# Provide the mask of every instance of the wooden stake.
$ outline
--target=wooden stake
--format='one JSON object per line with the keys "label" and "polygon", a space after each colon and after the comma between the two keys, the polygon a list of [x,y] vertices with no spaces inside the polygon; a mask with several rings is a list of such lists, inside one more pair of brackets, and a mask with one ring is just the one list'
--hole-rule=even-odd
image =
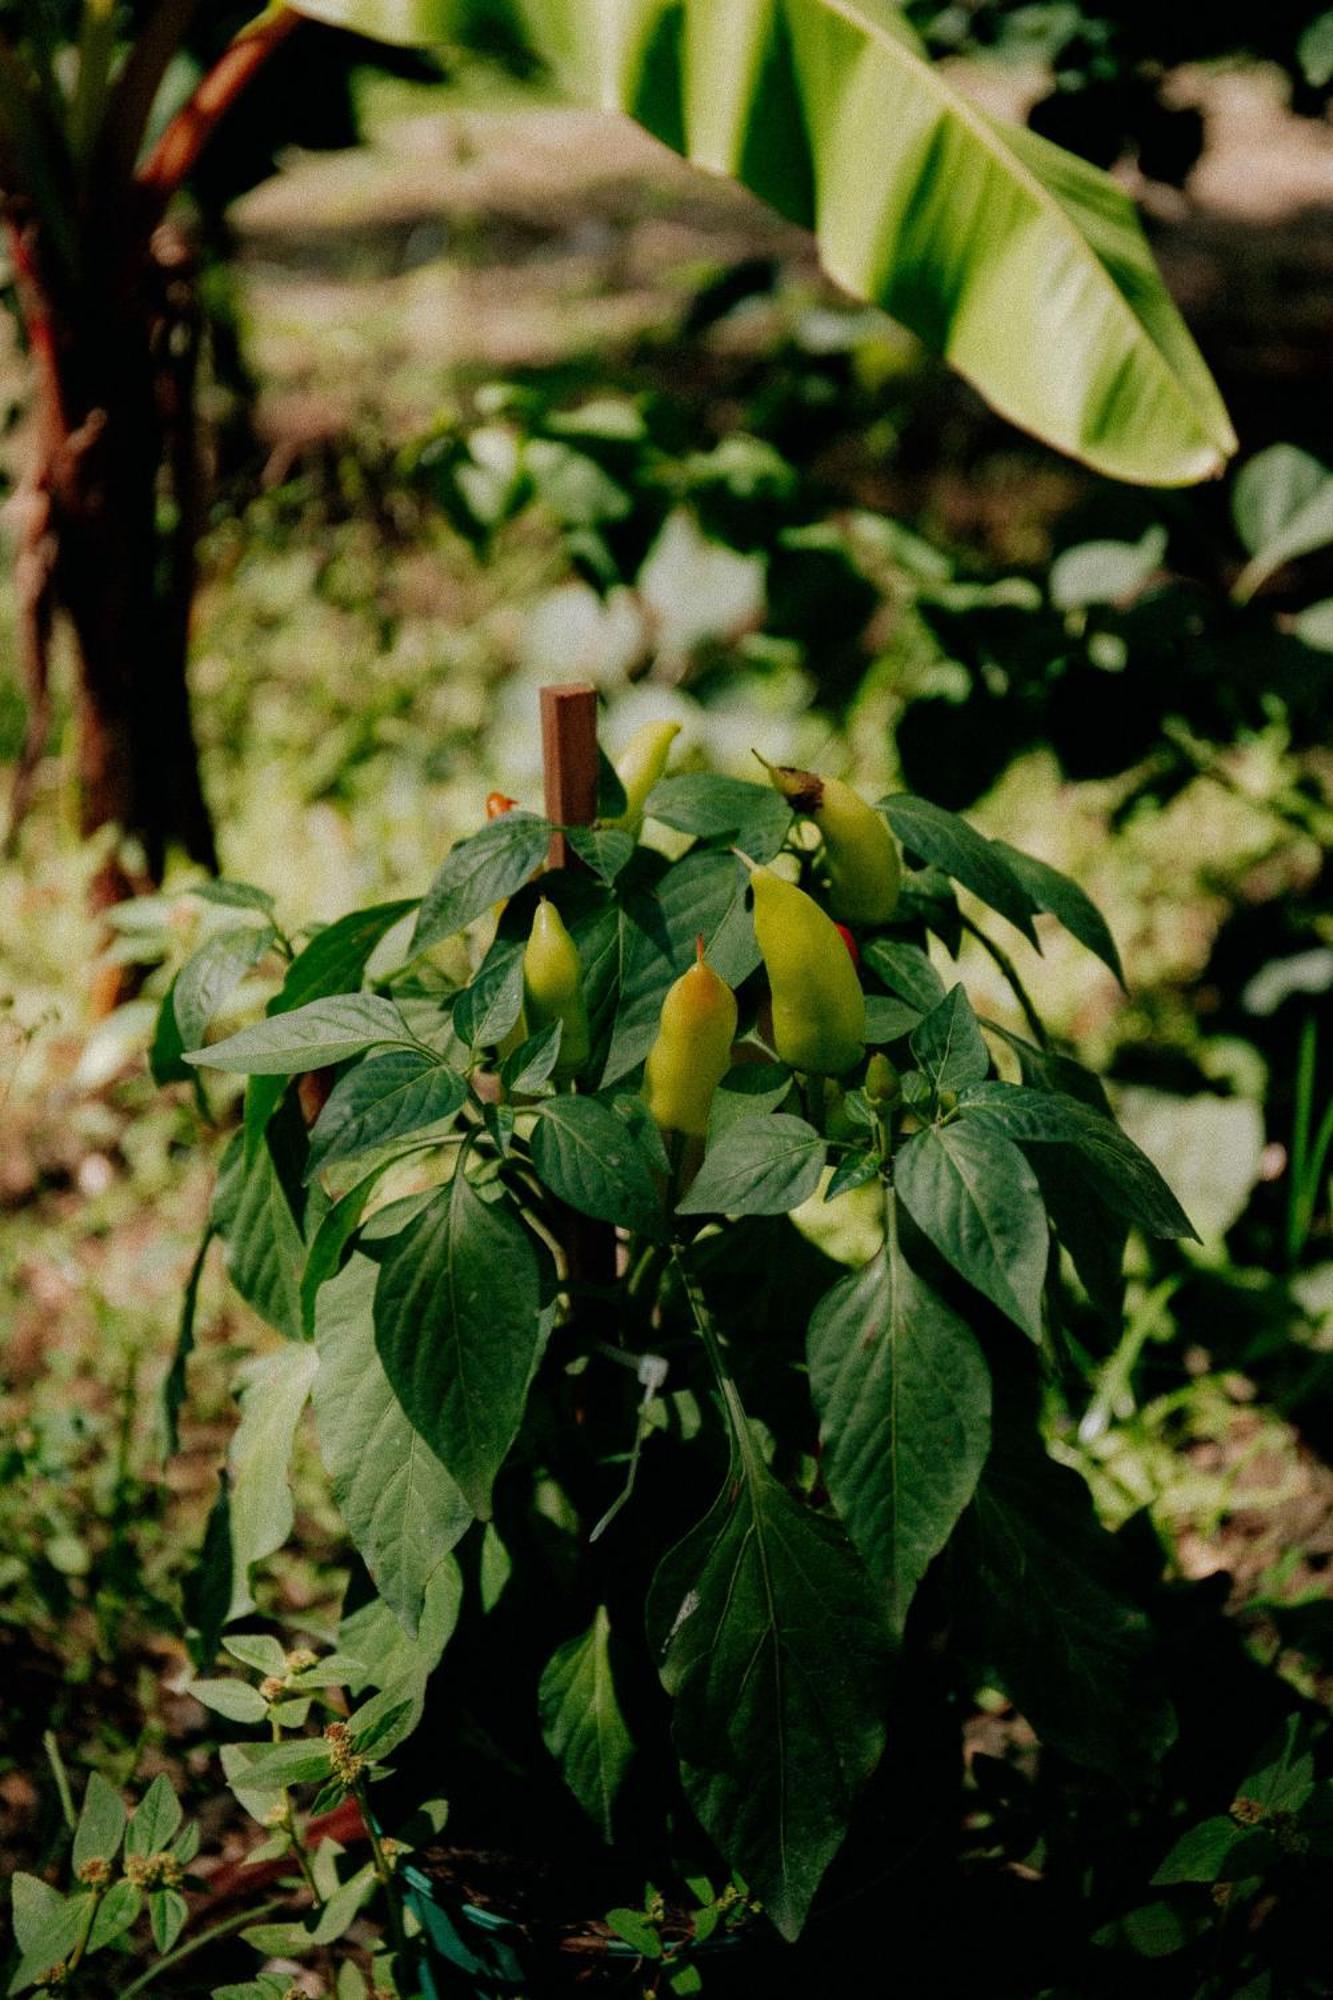
{"label": "wooden stake", "polygon": [[[591,683],[544,686],[540,694],[546,817],[557,826],[590,825],[596,819],[598,786],[597,695]],[[553,868],[567,867],[575,858],[563,833],[553,834],[547,863]]]}

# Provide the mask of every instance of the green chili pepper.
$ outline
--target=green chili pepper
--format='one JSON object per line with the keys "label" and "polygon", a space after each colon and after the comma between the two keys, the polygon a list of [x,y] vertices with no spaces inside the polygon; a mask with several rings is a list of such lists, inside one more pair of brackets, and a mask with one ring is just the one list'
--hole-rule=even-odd
{"label": "green chili pepper", "polygon": [[842,780],[791,767],[774,767],[761,758],[775,786],[799,813],[812,819],[822,835],[829,882],[829,902],[833,917],[853,923],[874,924],[886,922],[897,905],[901,884],[901,865],[897,847],[885,819]]}
{"label": "green chili pepper", "polygon": [[643,724],[630,740],[616,764],[616,772],[626,796],[626,811],[608,823],[637,835],[643,819],[646,800],[665,770],[672,745],[682,726],[675,721],[660,721]]}
{"label": "green chili pepper", "polygon": [[864,1088],[867,1099],[873,1104],[879,1106],[896,1103],[902,1094],[902,1086],[898,1071],[888,1057],[881,1052],[873,1054],[868,1065]]}
{"label": "green chili pepper", "polygon": [[577,949],[554,905],[544,898],[538,904],[523,959],[524,1013],[529,1033],[536,1033],[558,1021],[563,1029],[556,1077],[566,1081],[587,1061],[592,1045],[582,985],[582,970]]}
{"label": "green chili pepper", "polygon": [[703,936],[697,940],[697,963],[673,983],[664,1000],[658,1034],[645,1064],[643,1096],[659,1128],[699,1138],[705,1137],[715,1089],[730,1067],[739,1014],[733,990],[705,963]]}
{"label": "green chili pepper", "polygon": [[771,987],[774,1043],[778,1057],[804,1073],[826,1076],[843,1075],[861,1059],[865,1033],[865,1002],[854,965],[835,924],[810,896],[769,869],[747,861],[754,893],[755,931]]}

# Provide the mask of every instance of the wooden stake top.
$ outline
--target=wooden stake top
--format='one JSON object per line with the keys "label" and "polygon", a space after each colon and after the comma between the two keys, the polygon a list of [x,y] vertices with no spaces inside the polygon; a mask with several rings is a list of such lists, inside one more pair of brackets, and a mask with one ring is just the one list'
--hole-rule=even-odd
{"label": "wooden stake top", "polygon": [[[590,682],[542,687],[540,695],[546,817],[558,826],[589,825],[596,819],[598,788],[597,692]],[[551,867],[567,867],[573,857],[564,834],[553,834],[548,859]]]}

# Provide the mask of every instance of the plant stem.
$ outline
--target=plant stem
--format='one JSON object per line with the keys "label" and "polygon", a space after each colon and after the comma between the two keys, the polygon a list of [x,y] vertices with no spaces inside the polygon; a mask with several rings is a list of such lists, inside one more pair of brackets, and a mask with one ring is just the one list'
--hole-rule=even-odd
{"label": "plant stem", "polygon": [[287,1898],[270,1899],[256,1908],[240,1912],[194,1937],[159,1960],[123,1991],[120,2000],[130,2000],[156,1982],[160,1975],[211,1943],[260,1921],[286,1907]]}
{"label": "plant stem", "polygon": [[754,1447],[745,1410],[736,1384],[727,1364],[719,1336],[704,1295],[687,1262],[683,1245],[673,1244],[671,1254],[690,1302],[694,1318],[722,1397],[737,1451],[749,1472],[754,1470]]}
{"label": "plant stem", "polygon": [[353,1789],[370,1842],[375,1873],[384,1895],[388,1924],[395,1955],[405,1969],[413,1956],[406,1932],[394,1869],[385,1853],[369,1803],[366,1784],[363,1778],[357,1781]]}
{"label": "plant stem", "polygon": [[[290,1790],[286,1787],[280,1787],[280,1794],[283,1810],[282,1828],[288,1835],[296,1861],[304,1882],[317,1907],[321,1906],[323,1902],[314,1877],[312,1866],[296,1821]],[[275,1720],[271,1722],[271,1733],[274,1744],[283,1741],[281,1726]]]}
{"label": "plant stem", "polygon": [[1012,960],[1002,947],[968,916],[963,915],[961,919],[962,927],[981,944],[1003,975],[1017,999],[1028,1024],[1041,1050],[1049,1053],[1050,1043],[1048,1033]]}

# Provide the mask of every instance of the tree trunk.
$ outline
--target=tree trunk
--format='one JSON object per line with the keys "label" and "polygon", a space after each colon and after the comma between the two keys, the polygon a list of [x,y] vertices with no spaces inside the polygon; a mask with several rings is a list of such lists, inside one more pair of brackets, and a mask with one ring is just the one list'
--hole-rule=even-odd
{"label": "tree trunk", "polygon": [[134,889],[158,883],[172,845],[211,870],[217,859],[190,723],[186,668],[200,506],[195,400],[198,325],[193,264],[179,233],[164,223],[145,257],[125,256],[123,238],[88,259],[75,297],[62,296],[43,268],[42,247],[32,226],[12,230],[36,385],[33,451],[21,531],[29,564],[21,609],[27,670],[37,727],[43,726],[46,644],[53,612],[65,614],[75,637],[79,675],[77,711],[81,830],[89,836],[114,826],[122,838],[94,883],[94,901],[103,907]]}

